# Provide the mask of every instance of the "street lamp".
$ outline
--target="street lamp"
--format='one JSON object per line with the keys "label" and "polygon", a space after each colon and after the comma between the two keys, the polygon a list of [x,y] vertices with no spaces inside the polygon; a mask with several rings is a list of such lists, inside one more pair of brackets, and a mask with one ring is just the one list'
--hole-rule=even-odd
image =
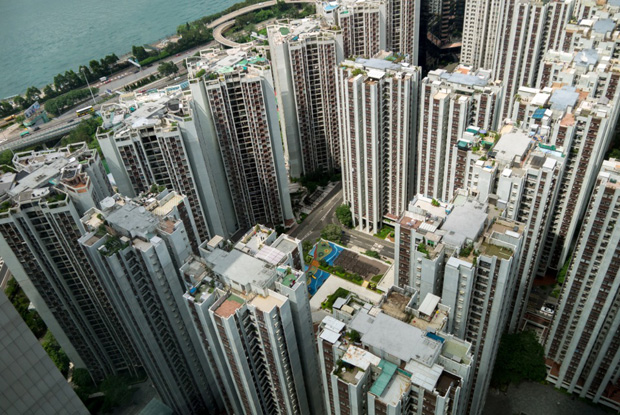
{"label": "street lamp", "polygon": [[89,83],[85,72],[84,69],[84,67],[80,67],[81,71],[82,72],[87,83],[87,85],[89,89],[89,91],[93,100],[93,105],[97,105],[96,104],[95,98],[93,94]]}

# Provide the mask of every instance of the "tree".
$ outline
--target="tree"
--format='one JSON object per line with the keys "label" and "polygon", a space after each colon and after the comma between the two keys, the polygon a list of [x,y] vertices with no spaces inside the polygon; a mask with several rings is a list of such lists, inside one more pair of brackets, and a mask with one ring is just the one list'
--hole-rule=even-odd
{"label": "tree", "polygon": [[89,67],[83,65],[78,68],[78,72],[81,77],[86,76],[87,79],[92,80],[93,80],[96,75],[97,74],[92,73]]}
{"label": "tree", "polygon": [[[304,257],[309,254],[310,250],[311,251],[314,244],[310,241],[308,240],[304,240],[302,243],[302,248]],[[8,149],[7,151],[9,151]]]}
{"label": "tree", "polygon": [[178,72],[179,68],[178,67],[175,63],[171,62],[163,62],[158,66],[158,70],[161,75],[164,76],[169,76],[173,74]]}
{"label": "tree", "polygon": [[26,99],[21,96],[16,96],[13,100],[14,104],[18,107],[22,109],[24,109],[28,107]]}
{"label": "tree", "polygon": [[33,102],[38,100],[40,97],[41,92],[37,87],[31,86],[27,89],[25,96],[27,101]]}
{"label": "tree", "polygon": [[5,101],[1,101],[0,104],[0,115],[2,116],[6,116],[11,114],[15,112],[15,110],[11,104],[9,102]]}
{"label": "tree", "polygon": [[350,228],[352,227],[352,214],[350,208],[347,204],[341,204],[336,210],[336,215],[338,219],[345,227]]}
{"label": "tree", "polygon": [[8,165],[12,166],[13,165],[12,160],[13,156],[13,152],[10,150],[6,150],[0,153],[0,165]]}
{"label": "tree", "polygon": [[363,253],[366,255],[370,257],[377,258],[375,259],[379,259],[381,258],[379,253],[373,250],[367,250]]}
{"label": "tree", "polygon": [[322,229],[321,234],[321,238],[337,243],[341,243],[342,237],[342,230],[339,225],[333,224],[328,224]]}
{"label": "tree", "polygon": [[132,53],[137,60],[141,61],[149,57],[149,53],[146,51],[144,47],[140,46],[134,46],[136,45],[132,46]]}
{"label": "tree", "polygon": [[85,142],[89,144],[94,141],[96,141],[94,137],[97,129],[102,123],[101,118],[89,118],[81,121],[77,128],[71,131],[68,136],[64,137],[61,141],[61,146],[67,146],[65,145],[81,142]]}
{"label": "tree", "polygon": [[90,374],[87,369],[81,368],[76,368],[73,370],[71,382],[74,386],[74,389],[79,398],[84,402],[86,401],[91,394],[96,392],[97,388]]}
{"label": "tree", "polygon": [[95,60],[91,60],[89,63],[89,66],[92,73],[98,75],[102,72],[102,69],[100,64],[99,61]]}
{"label": "tree", "polygon": [[546,376],[546,371],[543,347],[539,344],[536,335],[532,330],[513,334],[506,334],[502,337],[499,348],[492,378],[492,384],[496,387],[503,386],[513,383],[519,383],[524,380],[536,381],[536,382],[544,380]]}
{"label": "tree", "polygon": [[349,337],[352,342],[357,343],[361,340],[361,334],[357,331],[353,329],[348,332]]}
{"label": "tree", "polygon": [[100,384],[100,391],[105,394],[104,402],[101,409],[105,413],[110,411],[115,407],[123,405],[129,402],[133,394],[133,390],[130,389],[127,379],[121,376],[109,376]]}
{"label": "tree", "polygon": [[105,66],[109,68],[110,67],[116,65],[119,59],[116,54],[112,53],[114,54],[106,55],[101,61]]}
{"label": "tree", "polygon": [[609,155],[609,158],[613,158],[617,160],[620,160],[620,149],[616,148],[614,148]]}
{"label": "tree", "polygon": [[66,377],[68,373],[69,365],[70,362],[68,358],[57,342],[52,333],[48,330],[43,339],[42,346],[51,359],[62,374]]}
{"label": "tree", "polygon": [[43,90],[43,94],[45,98],[46,99],[50,99],[56,96],[57,95],[51,85],[46,85]]}

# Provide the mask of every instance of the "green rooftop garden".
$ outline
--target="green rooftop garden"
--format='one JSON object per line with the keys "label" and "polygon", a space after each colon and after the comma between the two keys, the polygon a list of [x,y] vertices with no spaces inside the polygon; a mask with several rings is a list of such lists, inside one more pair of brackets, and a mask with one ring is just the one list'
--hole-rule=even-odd
{"label": "green rooftop garden", "polygon": [[46,202],[49,204],[56,203],[65,200],[66,196],[65,194],[61,193],[56,193],[52,194],[46,198]]}
{"label": "green rooftop garden", "polygon": [[340,287],[324,301],[322,305],[321,305],[323,309],[327,309],[331,311],[333,309],[333,305],[335,301],[339,298],[345,298],[349,295],[350,291],[347,290],[341,287]]}
{"label": "green rooftop garden", "polygon": [[513,250],[509,248],[498,246],[493,244],[483,243],[481,247],[485,255],[492,256],[496,256],[501,259],[509,259],[513,254]]}
{"label": "green rooftop garden", "polygon": [[115,236],[110,236],[104,244],[105,250],[103,255],[111,256],[124,249],[128,247],[130,243],[125,243],[121,241],[119,237]]}
{"label": "green rooftop garden", "polygon": [[3,213],[8,211],[11,207],[11,203],[10,201],[6,201],[0,204],[0,213]]}

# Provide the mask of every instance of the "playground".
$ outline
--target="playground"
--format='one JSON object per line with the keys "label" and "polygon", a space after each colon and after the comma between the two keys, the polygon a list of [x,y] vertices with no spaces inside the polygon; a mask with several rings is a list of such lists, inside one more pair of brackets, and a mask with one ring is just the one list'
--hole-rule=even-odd
{"label": "playground", "polygon": [[313,248],[310,252],[310,254],[315,260],[319,261],[324,260],[328,265],[333,266],[335,261],[344,249],[328,241],[320,240]]}
{"label": "playground", "polygon": [[328,241],[321,240],[315,245],[309,253],[313,259],[311,263],[307,268],[307,279],[308,291],[312,297],[331,275],[327,272],[319,269],[319,261],[323,260],[330,265],[334,265],[334,262],[343,250],[344,249]]}

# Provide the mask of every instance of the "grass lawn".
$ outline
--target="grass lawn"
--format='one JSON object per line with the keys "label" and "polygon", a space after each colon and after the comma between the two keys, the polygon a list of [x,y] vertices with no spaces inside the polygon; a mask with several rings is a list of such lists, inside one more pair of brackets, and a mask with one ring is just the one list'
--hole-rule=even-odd
{"label": "grass lawn", "polygon": [[378,283],[379,283],[379,282],[383,276],[384,275],[377,275],[371,278],[371,282]]}
{"label": "grass lawn", "polygon": [[386,239],[394,230],[395,229],[391,227],[386,225],[387,226],[383,226],[380,231],[376,234],[373,235],[381,239]]}

